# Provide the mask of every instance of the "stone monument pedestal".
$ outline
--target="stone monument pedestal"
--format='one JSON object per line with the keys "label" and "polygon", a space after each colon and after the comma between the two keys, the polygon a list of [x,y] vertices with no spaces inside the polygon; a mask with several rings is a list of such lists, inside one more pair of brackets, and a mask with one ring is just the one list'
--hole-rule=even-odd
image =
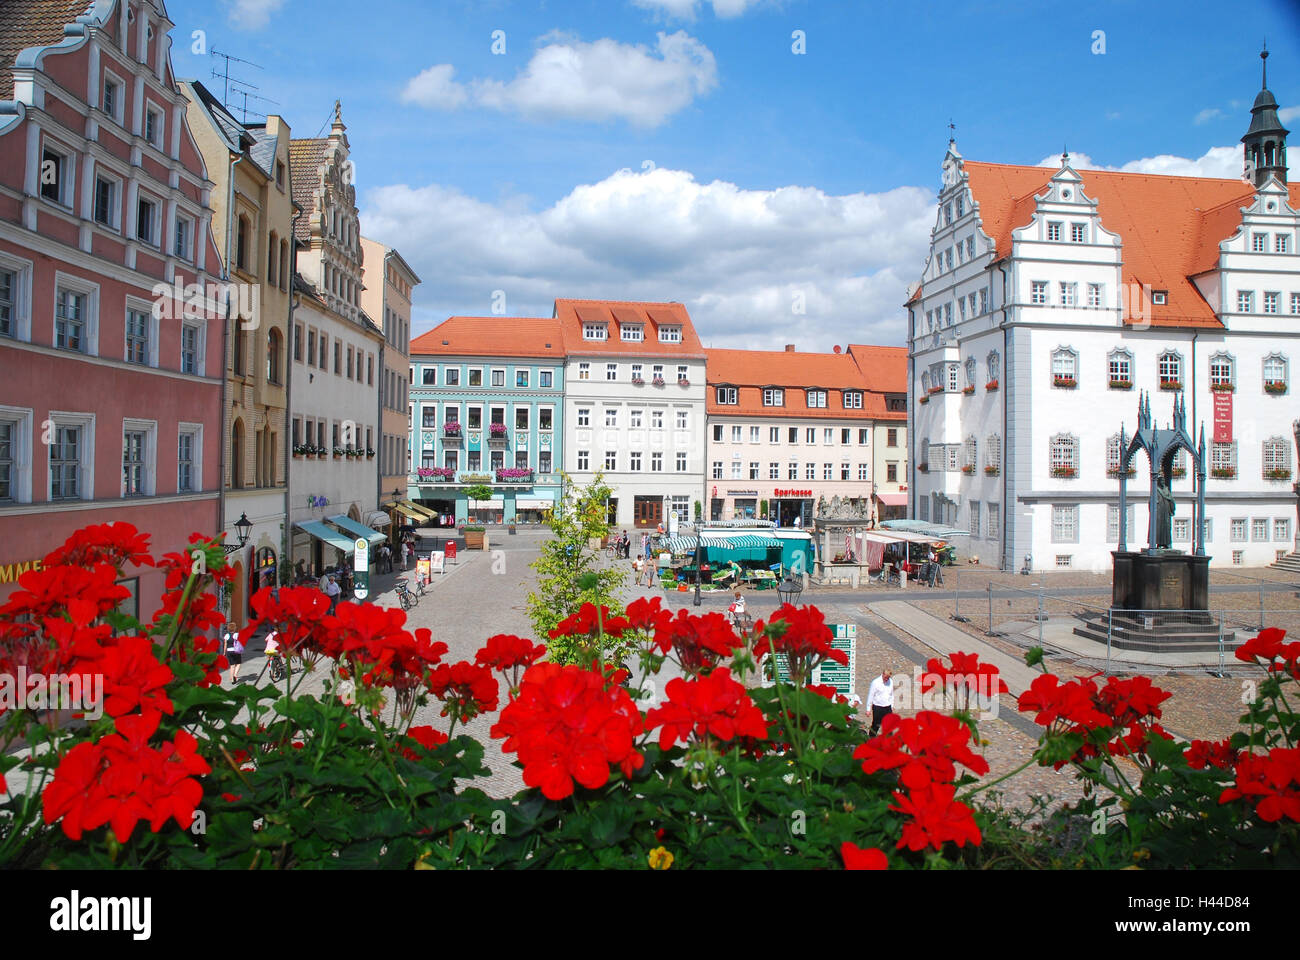
{"label": "stone monument pedestal", "polygon": [[1208,579],[1209,557],[1173,552],[1150,554],[1143,552],[1113,551],[1113,593],[1110,613],[1086,617],[1073,633],[1101,642],[1109,642],[1116,648],[1157,652],[1200,653],[1218,651],[1221,638],[1225,646],[1236,644],[1234,633],[1222,631],[1221,625],[1208,613]]}

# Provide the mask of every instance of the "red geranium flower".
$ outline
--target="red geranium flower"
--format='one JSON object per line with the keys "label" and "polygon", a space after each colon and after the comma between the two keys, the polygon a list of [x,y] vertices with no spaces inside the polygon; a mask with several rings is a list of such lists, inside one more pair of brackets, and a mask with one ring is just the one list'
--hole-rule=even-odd
{"label": "red geranium flower", "polygon": [[441,716],[452,716],[454,721],[467,722],[481,713],[494,711],[497,707],[499,695],[498,681],[487,668],[471,664],[467,660],[450,665],[441,665],[432,672],[429,682],[429,690],[445,704]]}
{"label": "red geranium flower", "polygon": [[900,780],[909,789],[923,788],[934,782],[952,782],[956,777],[956,764],[960,763],[980,776],[990,771],[987,761],[969,749],[970,729],[957,718],[932,711],[921,711],[913,717],[904,718],[892,713],[883,718],[880,735],[858,746],[852,756],[861,760],[864,773],[871,774],[880,770],[901,769]]}
{"label": "red geranium flower", "polygon": [[516,753],[523,766],[523,780],[528,787],[539,787],[548,799],[559,800],[573,793],[574,781],[592,790],[608,782],[611,766],[618,766],[628,778],[644,764],[644,757],[634,749],[634,739],[643,732],[641,715],[625,689],[608,683],[600,674],[572,665],[541,663],[530,667],[524,676],[518,697],[505,707],[490,733],[493,738],[505,738],[502,750]]}
{"label": "red geranium flower", "polygon": [[602,630],[605,635],[611,637],[621,637],[623,632],[629,628],[630,624],[624,617],[611,616],[609,607],[602,605],[598,617],[595,605],[590,603],[584,603],[578,612],[561,621],[548,635],[552,639],[563,636],[586,636],[594,634]]}
{"label": "red geranium flower", "polygon": [[888,860],[886,855],[877,848],[861,849],[851,842],[846,841],[841,844],[841,854],[846,870],[883,870],[888,868]]}
{"label": "red geranium flower", "polygon": [[74,532],[64,544],[45,557],[43,566],[66,565],[81,567],[92,567],[100,563],[107,563],[120,572],[128,562],[136,566],[155,566],[154,560],[149,553],[149,536],[138,532],[137,528],[127,522],[112,522],[107,524],[91,525]]}
{"label": "red geranium flower", "polygon": [[978,654],[955,652],[950,655],[951,666],[946,666],[940,658],[933,658],[928,661],[921,683],[922,692],[928,692],[935,686],[941,684],[951,691],[964,690],[985,696],[1001,693],[1009,693],[1009,688],[1001,678],[999,669],[994,664],[980,663]]}
{"label": "red geranium flower", "polygon": [[658,597],[651,598],[638,598],[629,605],[626,612],[626,617],[631,628],[653,634],[672,618],[671,612],[664,610],[662,604],[662,598]]}
{"label": "red geranium flower", "polygon": [[105,711],[109,716],[120,717],[138,709],[169,714],[173,712],[173,705],[165,689],[174,677],[171,669],[158,661],[152,640],[148,637],[134,636],[122,636],[105,649],[98,663],[104,675]]}
{"label": "red geranium flower", "polygon": [[1184,752],[1189,767],[1193,769],[1204,769],[1207,765],[1222,769],[1230,769],[1236,762],[1240,752],[1230,747],[1230,741],[1226,739],[1221,741],[1192,740]]}
{"label": "red geranium flower", "polygon": [[1237,648],[1234,655],[1237,659],[1250,663],[1257,659],[1272,660],[1278,656],[1282,650],[1286,631],[1279,628],[1267,628]]}
{"label": "red geranium flower", "polygon": [[648,730],[661,726],[660,749],[669,749],[678,739],[685,743],[694,732],[695,738],[702,741],[711,736],[723,741],[730,741],[739,736],[767,739],[768,731],[761,712],[748,696],[743,685],[733,679],[728,669],[722,668],[704,676],[689,680],[674,677],[664,689],[668,698],[662,707],[651,709],[646,716],[646,726]]}
{"label": "red geranium flower", "polygon": [[663,653],[675,652],[679,663],[688,674],[710,671],[720,659],[730,656],[733,650],[744,643],[736,635],[731,625],[722,614],[714,612],[702,615],[693,615],[685,610],[679,610],[674,618],[663,617],[656,620],[655,642]]}
{"label": "red geranium flower", "polygon": [[787,603],[778,608],[766,625],[760,620],[755,626],[755,633],[761,636],[754,648],[755,655],[761,656],[769,652],[786,656],[792,680],[797,684],[801,684],[811,677],[813,669],[827,659],[848,666],[848,654],[832,647],[832,635],[824,620],[822,612],[814,606],[796,607]]}
{"label": "red geranium flower", "polygon": [[1139,718],[1162,716],[1159,704],[1168,699],[1171,694],[1154,686],[1149,678],[1141,675],[1125,679],[1110,676],[1099,694],[1099,704],[1114,720],[1116,725],[1125,725]]}
{"label": "red geranium flower", "polygon": [[1255,812],[1262,820],[1273,823],[1284,817],[1300,823],[1300,748],[1274,747],[1267,755],[1243,754],[1235,761],[1236,781],[1234,786],[1223,791],[1219,800],[1221,804],[1242,798],[1249,799],[1255,806]]}
{"label": "red geranium flower", "polygon": [[1110,718],[1095,707],[1094,700],[1098,691],[1091,679],[1076,679],[1062,685],[1056,675],[1044,674],[1035,678],[1029,689],[1022,693],[1018,700],[1018,709],[1022,712],[1036,710],[1035,724],[1050,726],[1060,719],[1088,730],[1110,725]]}
{"label": "red geranium flower", "polygon": [[939,851],[944,842],[953,841],[961,848],[968,841],[976,845],[981,845],[982,836],[970,808],[954,799],[955,788],[950,784],[933,783],[928,786],[912,790],[909,795],[894,793],[895,804],[890,807],[912,818],[905,823],[897,847],[918,851],[930,846]]}
{"label": "red geranium flower", "polygon": [[[428,725],[423,725],[409,728],[406,735],[416,742],[426,751],[430,751],[443,744],[447,743],[449,739],[448,735]],[[423,757],[422,753],[407,747],[403,747],[403,755],[413,761],[421,761]]]}

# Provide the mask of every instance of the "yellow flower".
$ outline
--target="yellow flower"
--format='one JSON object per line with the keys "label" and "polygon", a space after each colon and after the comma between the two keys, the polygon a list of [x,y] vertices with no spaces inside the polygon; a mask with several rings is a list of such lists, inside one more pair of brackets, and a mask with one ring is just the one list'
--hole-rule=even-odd
{"label": "yellow flower", "polygon": [[663,846],[659,846],[650,852],[648,856],[648,863],[651,869],[658,870],[666,870],[670,868],[674,861],[674,855]]}

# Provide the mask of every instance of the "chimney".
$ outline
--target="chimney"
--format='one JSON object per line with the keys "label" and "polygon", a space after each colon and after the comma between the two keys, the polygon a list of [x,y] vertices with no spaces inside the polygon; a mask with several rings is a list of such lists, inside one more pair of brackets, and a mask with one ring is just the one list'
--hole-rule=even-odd
{"label": "chimney", "polygon": [[795,344],[786,344],[784,348],[784,352],[795,352],[796,349]]}

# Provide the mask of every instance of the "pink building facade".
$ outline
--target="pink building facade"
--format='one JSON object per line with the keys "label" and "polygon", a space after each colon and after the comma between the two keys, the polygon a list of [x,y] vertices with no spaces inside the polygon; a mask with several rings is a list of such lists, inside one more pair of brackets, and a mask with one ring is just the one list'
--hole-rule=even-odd
{"label": "pink building facade", "polygon": [[[220,260],[210,230],[210,180],[185,121],[186,105],[171,75],[169,21],[162,2],[138,0],[60,1],[9,3],[0,31],[0,601],[11,592],[18,577],[78,527],[125,520],[150,535],[154,554],[182,549],[192,531],[214,534],[220,530],[223,315]],[[142,618],[153,615],[162,592],[162,576],[147,568],[128,572]]]}

